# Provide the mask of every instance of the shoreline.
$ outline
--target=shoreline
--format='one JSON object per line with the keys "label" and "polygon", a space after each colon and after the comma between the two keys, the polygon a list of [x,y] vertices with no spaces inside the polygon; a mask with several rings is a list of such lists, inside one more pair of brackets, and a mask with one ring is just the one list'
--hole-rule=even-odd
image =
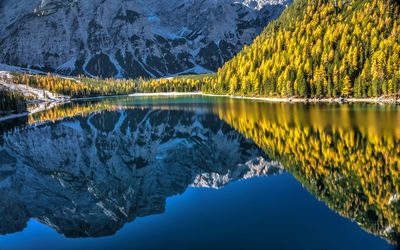
{"label": "shoreline", "polygon": [[[30,87],[25,85],[17,84],[0,79],[0,88],[7,90],[14,93],[18,93],[25,97],[25,104],[30,105],[35,105],[27,110],[26,112],[14,114],[10,114],[5,116],[0,116],[0,122],[11,119],[15,119],[37,113],[54,107],[58,105],[69,103],[72,99],[68,96],[58,95],[47,90]],[[11,75],[6,71],[0,71],[0,77],[10,79]],[[26,99],[26,98],[34,97],[34,99]]]}
{"label": "shoreline", "polygon": [[199,95],[203,95],[205,94],[199,91],[200,92],[169,92],[151,93],[138,93],[127,95],[131,97],[152,96],[176,96]]}
{"label": "shoreline", "polygon": [[22,117],[27,116],[32,113],[28,112],[30,111],[22,113],[8,115],[1,117],[0,118],[0,122],[11,119],[14,119]]}
{"label": "shoreline", "polygon": [[201,92],[160,92],[158,93],[138,93],[119,95],[105,96],[85,97],[75,98],[71,98],[71,102],[72,101],[93,100],[96,99],[115,98],[122,97],[137,97],[156,96],[180,96],[199,95],[205,95]]}
{"label": "shoreline", "polygon": [[400,104],[400,99],[388,98],[330,98],[320,98],[322,99],[314,98],[291,98],[269,97],[258,97],[242,96],[228,95],[216,94],[200,93],[204,96],[221,97],[227,97],[235,99],[240,99],[257,100],[271,102],[297,103],[337,103],[341,104],[350,103],[367,103],[388,104]]}
{"label": "shoreline", "polygon": [[[161,92],[159,93],[137,93],[125,95],[103,96],[92,97],[72,98],[68,99],[68,98],[63,97],[57,100],[52,99],[50,100],[39,100],[39,107],[29,111],[23,113],[17,114],[13,114],[2,117],[0,117],[0,122],[7,120],[12,119],[18,118],[26,116],[52,108],[59,105],[70,103],[74,101],[78,101],[100,99],[110,98],[127,97],[135,97],[158,96],[198,96],[221,97],[225,97],[235,99],[243,99],[250,100],[263,101],[277,103],[335,103],[341,104],[352,103],[368,103],[373,104],[373,103],[382,105],[391,104],[400,105],[400,99],[388,98],[323,98],[319,99],[315,98],[296,98],[262,97],[258,97],[240,96],[216,94],[211,94],[200,92]],[[29,100],[27,103],[29,104]]]}
{"label": "shoreline", "polygon": [[[50,109],[56,106],[64,104],[70,103],[70,101],[44,101],[37,103],[33,103],[39,106],[37,107],[22,113],[12,114],[0,117],[0,122],[2,122],[6,120],[14,119],[23,117]],[[28,102],[27,102],[27,104],[33,104]]]}
{"label": "shoreline", "polygon": [[217,94],[212,94],[206,93],[200,92],[170,92],[148,93],[137,93],[125,95],[103,96],[92,97],[72,98],[71,101],[75,101],[97,99],[111,98],[126,97],[136,97],[159,96],[199,96],[222,97],[226,97],[234,99],[240,99],[257,100],[271,102],[299,103],[357,103],[366,103],[389,104],[400,104],[400,99],[390,98],[320,98],[322,99],[314,98],[291,98],[269,97],[261,97],[241,96]]}

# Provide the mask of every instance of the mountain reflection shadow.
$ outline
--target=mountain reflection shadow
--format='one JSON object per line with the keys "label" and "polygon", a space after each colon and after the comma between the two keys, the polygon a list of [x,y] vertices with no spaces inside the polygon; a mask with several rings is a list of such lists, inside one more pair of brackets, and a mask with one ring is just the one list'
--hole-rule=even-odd
{"label": "mountain reflection shadow", "polygon": [[90,108],[86,108],[85,116],[79,115],[52,122],[46,122],[4,135],[0,155],[0,234],[8,234],[23,230],[31,217],[68,237],[99,237],[113,234],[126,223],[132,221],[136,218],[164,212],[167,197],[183,193],[188,186],[218,188],[222,187],[233,181],[260,175],[280,174],[284,170],[279,163],[270,159],[252,140],[246,138],[215,115],[197,112],[170,110],[159,110],[142,108],[95,112]]}

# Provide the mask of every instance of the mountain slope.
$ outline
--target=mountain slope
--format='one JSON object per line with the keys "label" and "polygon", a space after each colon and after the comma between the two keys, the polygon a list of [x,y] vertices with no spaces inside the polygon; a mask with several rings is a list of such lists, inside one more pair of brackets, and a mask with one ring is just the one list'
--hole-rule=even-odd
{"label": "mountain slope", "polygon": [[397,2],[378,0],[371,1],[361,0],[345,1],[323,0],[297,0],[278,19],[270,24],[251,46],[247,47],[233,59],[225,64],[219,71],[216,80],[207,84],[205,90],[211,92],[237,94],[250,94],[268,96],[334,97],[340,96],[373,97],[384,95],[397,95],[400,88],[400,44],[399,7]]}
{"label": "mountain slope", "polygon": [[241,2],[230,0],[108,0],[103,1],[97,0],[82,1],[78,0],[45,0],[23,1],[5,0],[0,3],[0,63],[36,68],[47,71],[73,75],[82,74],[107,77],[157,77],[190,72],[200,73],[214,71],[226,61],[230,59],[246,44],[250,44],[268,22],[278,17],[283,10],[293,0],[257,0]]}

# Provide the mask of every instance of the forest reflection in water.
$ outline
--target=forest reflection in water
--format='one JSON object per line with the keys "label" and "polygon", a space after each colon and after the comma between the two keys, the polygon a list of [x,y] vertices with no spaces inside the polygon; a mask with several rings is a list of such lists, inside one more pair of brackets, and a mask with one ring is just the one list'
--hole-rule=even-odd
{"label": "forest reflection in water", "polygon": [[241,133],[252,139],[272,158],[279,161],[290,172],[312,193],[335,211],[358,222],[361,227],[368,231],[381,236],[392,242],[398,242],[400,229],[400,125],[400,109],[395,105],[351,104],[294,104],[251,102],[233,102],[218,104],[212,111]]}
{"label": "forest reflection in water", "polygon": [[29,124],[39,124],[78,115],[88,116],[95,112],[102,112],[130,108],[146,109],[200,111],[210,113],[217,116],[242,134],[256,143],[268,157],[281,163],[284,168],[295,176],[310,192],[336,212],[355,221],[364,229],[395,243],[399,241],[400,223],[400,125],[400,108],[395,105],[363,104],[331,104],[275,103],[215,97],[194,97],[167,98],[151,97],[132,98],[132,97],[79,102],[57,107],[45,112],[30,116],[25,122]]}

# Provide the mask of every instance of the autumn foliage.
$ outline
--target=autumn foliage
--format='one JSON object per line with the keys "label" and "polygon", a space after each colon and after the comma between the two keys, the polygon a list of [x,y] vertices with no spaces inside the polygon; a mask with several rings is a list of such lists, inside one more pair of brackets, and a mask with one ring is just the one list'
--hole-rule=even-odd
{"label": "autumn foliage", "polygon": [[371,1],[361,0],[344,1],[340,0],[298,0],[288,7],[279,19],[269,25],[260,36],[256,38],[251,46],[247,46],[235,57],[218,70],[217,77],[206,85],[204,89],[208,92],[242,95],[253,95],[287,97],[291,96],[306,97],[376,97],[384,95],[398,95],[400,88],[400,42],[399,7],[397,2],[389,0],[375,0]]}

